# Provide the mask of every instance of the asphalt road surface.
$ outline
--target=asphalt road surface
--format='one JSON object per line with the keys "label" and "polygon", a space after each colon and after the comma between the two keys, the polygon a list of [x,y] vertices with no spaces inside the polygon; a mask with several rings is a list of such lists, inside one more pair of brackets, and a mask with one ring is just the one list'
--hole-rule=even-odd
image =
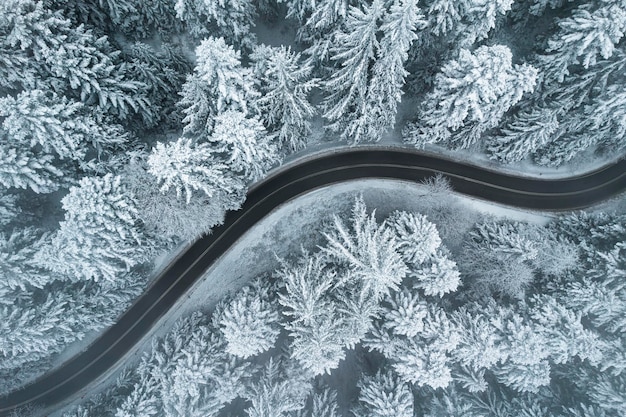
{"label": "asphalt road surface", "polygon": [[490,201],[522,208],[552,211],[562,211],[582,208],[616,195],[626,190],[626,160],[622,160],[593,172],[565,179],[535,179],[511,176],[475,166],[404,150],[393,150],[353,148],[329,154],[321,155],[289,167],[255,185],[250,191],[242,210],[228,213],[224,225],[214,229],[213,233],[198,240],[159,276],[153,284],[129,309],[118,321],[85,350],[60,367],[25,387],[0,398],[0,416],[9,415],[13,409],[31,404],[50,406],[67,398],[94,381],[121,360],[124,356],[172,306],[208,268],[250,228],[280,205],[297,196],[323,186],[355,179],[380,178],[420,181],[437,173],[445,174],[456,192]]}

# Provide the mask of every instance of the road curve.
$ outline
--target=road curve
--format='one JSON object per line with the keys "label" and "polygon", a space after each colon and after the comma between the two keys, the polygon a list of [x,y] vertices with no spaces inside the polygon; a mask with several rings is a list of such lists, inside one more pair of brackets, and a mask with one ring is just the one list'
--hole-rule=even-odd
{"label": "road curve", "polygon": [[395,150],[371,147],[348,149],[320,155],[289,166],[255,185],[249,192],[246,201],[241,210],[228,213],[224,224],[214,229],[213,233],[200,239],[192,245],[154,281],[152,285],[126,312],[119,320],[84,351],[60,367],[25,387],[0,398],[0,416],[5,416],[15,409],[33,403],[49,406],[64,400],[93,381],[118,362],[172,306],[199,277],[249,229],[280,205],[297,196],[323,186],[355,179],[380,178],[420,181],[438,172],[448,177],[456,192],[498,203],[537,210],[562,211],[586,207],[626,190],[626,160],[622,160],[589,173],[569,178],[544,180],[510,175],[468,164],[406,150]]}

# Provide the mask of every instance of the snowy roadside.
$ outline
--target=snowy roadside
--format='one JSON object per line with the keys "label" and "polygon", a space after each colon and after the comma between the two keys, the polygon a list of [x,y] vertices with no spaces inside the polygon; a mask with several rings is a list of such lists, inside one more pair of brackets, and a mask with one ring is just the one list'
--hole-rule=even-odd
{"label": "snowy roadside", "polygon": [[[420,199],[428,192],[424,186],[404,181],[376,179],[364,179],[323,187],[289,201],[276,209],[248,232],[212,266],[174,306],[132,350],[92,386],[85,388],[60,405],[66,407],[84,397],[90,397],[104,389],[113,382],[124,366],[132,366],[139,361],[142,353],[150,349],[152,339],[165,335],[179,318],[198,310],[210,311],[222,297],[239,289],[256,276],[271,272],[279,267],[279,258],[289,259],[290,255],[298,254],[301,248],[312,250],[324,240],[319,232],[321,224],[331,218],[333,214],[345,212],[351,208],[355,195],[362,193],[366,205],[372,209],[376,208],[378,215],[384,217],[395,210],[420,211]],[[469,209],[496,216],[542,223],[549,219],[543,214],[509,208],[454,195],[456,199]],[[46,411],[51,416],[62,416],[62,409],[58,406]]]}

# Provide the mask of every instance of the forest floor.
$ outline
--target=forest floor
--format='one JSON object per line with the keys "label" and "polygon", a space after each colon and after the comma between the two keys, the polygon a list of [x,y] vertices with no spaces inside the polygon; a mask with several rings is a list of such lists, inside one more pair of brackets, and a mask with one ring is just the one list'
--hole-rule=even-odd
{"label": "forest floor", "polygon": [[[424,203],[427,199],[429,191],[427,187],[416,183],[395,180],[365,179],[323,187],[296,198],[279,207],[250,230],[209,269],[197,282],[153,328],[126,356],[120,360],[119,365],[111,369],[94,384],[84,389],[68,400],[48,411],[50,416],[62,416],[62,409],[83,398],[91,397],[113,383],[124,366],[136,366],[143,352],[149,351],[153,339],[164,336],[178,319],[198,310],[211,311],[218,301],[227,295],[235,292],[259,275],[268,274],[279,268],[281,259],[288,261],[299,254],[301,249],[313,251],[325,241],[320,232],[335,214],[348,213],[353,204],[355,196],[361,193],[369,210],[376,209],[377,217],[382,219],[395,210],[422,212],[428,211]],[[474,217],[467,217],[472,224],[480,214],[541,223],[550,220],[546,214],[504,207],[451,193],[450,204],[465,211],[475,213]],[[346,387],[344,394],[349,396],[353,389]],[[459,243],[444,241],[449,247]],[[91,342],[86,337],[83,341],[84,346]],[[341,368],[350,367],[351,360]]]}

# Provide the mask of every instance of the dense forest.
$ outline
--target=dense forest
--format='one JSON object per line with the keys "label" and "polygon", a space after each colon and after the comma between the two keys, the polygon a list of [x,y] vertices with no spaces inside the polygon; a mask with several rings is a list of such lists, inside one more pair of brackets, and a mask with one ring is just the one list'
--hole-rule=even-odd
{"label": "dense forest", "polygon": [[[444,152],[462,148],[502,164],[531,163],[543,168],[601,163],[624,152],[626,128],[625,50],[626,4],[619,0],[1,0],[0,11],[0,393],[5,393],[47,371],[66,347],[111,324],[147,286],[157,257],[207,232],[243,203],[248,187],[290,154],[306,151],[310,138],[322,130],[323,141],[353,145],[391,138],[408,146]],[[417,213],[399,213],[379,223],[357,202],[352,219],[337,219],[321,251],[285,261],[285,270],[269,272],[211,314],[201,312],[184,321],[147,356],[141,368],[129,371],[106,397],[124,400],[95,401],[90,415],[160,415],[209,415],[238,397],[252,415],[333,415],[335,392],[312,377],[337,368],[349,348],[377,366],[365,368],[355,415],[438,415],[511,415],[513,409],[524,409],[527,415],[624,415],[625,351],[624,217],[580,213],[563,217],[545,229],[495,220],[477,224],[453,253],[436,237],[444,225]],[[393,403],[395,412],[376,410]],[[260,26],[278,29],[261,35]]]}
{"label": "dense forest", "polygon": [[[626,276],[626,216],[570,214],[543,226],[483,217],[464,234],[441,234],[424,214],[396,211],[380,222],[357,197],[352,212],[337,216],[322,229],[326,243],[315,252],[302,252],[282,261],[282,268],[256,279],[209,312],[199,311],[179,321],[167,336],[155,342],[136,368],[124,370],[116,384],[63,416],[196,416],[305,417],[372,416],[485,417],[489,416],[560,417],[622,416],[626,410],[624,369],[626,300],[623,281]],[[455,245],[454,256],[446,243]]]}

